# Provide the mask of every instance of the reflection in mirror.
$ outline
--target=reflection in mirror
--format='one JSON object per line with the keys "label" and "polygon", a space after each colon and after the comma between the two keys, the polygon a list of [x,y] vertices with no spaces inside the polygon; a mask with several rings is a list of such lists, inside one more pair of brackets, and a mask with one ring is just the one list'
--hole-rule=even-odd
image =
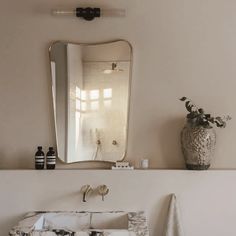
{"label": "reflection in mirror", "polygon": [[107,161],[112,162],[122,160],[125,156],[127,144],[128,112],[129,105],[131,64],[132,52],[130,45],[125,41],[119,41],[101,44],[76,44],[64,42],[55,42],[50,48],[50,55],[53,99],[57,144],[58,157],[64,162],[69,163],[84,161]]}

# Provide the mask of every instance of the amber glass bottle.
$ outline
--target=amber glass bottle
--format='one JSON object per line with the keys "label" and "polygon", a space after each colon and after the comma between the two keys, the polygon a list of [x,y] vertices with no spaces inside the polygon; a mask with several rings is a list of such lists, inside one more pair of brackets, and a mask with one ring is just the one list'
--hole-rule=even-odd
{"label": "amber glass bottle", "polygon": [[45,159],[45,155],[43,151],[42,150],[42,146],[38,146],[38,149],[36,153],[35,154],[35,169],[44,169]]}
{"label": "amber glass bottle", "polygon": [[49,151],[47,152],[46,159],[46,165],[47,169],[55,169],[56,163],[56,159],[55,150],[54,152],[53,147],[49,147]]}

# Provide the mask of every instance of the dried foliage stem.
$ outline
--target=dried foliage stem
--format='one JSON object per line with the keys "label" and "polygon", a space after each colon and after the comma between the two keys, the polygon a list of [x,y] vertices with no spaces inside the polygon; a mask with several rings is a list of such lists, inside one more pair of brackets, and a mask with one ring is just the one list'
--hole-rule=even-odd
{"label": "dried foliage stem", "polygon": [[214,117],[210,114],[205,113],[205,111],[194,104],[191,100],[186,97],[183,97],[179,100],[185,102],[185,106],[187,111],[188,111],[187,118],[188,123],[189,123],[194,126],[202,126],[205,128],[212,128],[212,125],[215,125],[220,128],[225,128],[226,126],[226,122],[229,120],[231,120],[231,117],[229,115],[221,117],[219,116]]}

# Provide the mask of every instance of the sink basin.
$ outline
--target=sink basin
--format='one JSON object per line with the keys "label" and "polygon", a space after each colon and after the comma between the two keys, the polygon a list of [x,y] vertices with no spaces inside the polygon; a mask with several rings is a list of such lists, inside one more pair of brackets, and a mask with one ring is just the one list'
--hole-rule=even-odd
{"label": "sink basin", "polygon": [[57,235],[64,236],[101,236],[105,235],[114,236],[149,236],[147,222],[144,212],[67,212],[63,212],[33,212],[29,213],[11,230],[9,234],[12,236],[53,236]]}

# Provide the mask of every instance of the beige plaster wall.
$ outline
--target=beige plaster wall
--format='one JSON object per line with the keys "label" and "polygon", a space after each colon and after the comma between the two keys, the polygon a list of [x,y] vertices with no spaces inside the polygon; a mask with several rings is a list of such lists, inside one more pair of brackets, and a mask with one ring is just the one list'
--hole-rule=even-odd
{"label": "beige plaster wall", "polygon": [[[44,210],[81,211],[87,210],[92,211],[106,211],[115,210],[132,211],[145,210],[149,221],[150,236],[162,236],[168,208],[171,193],[176,193],[183,226],[186,236],[221,236],[225,235],[230,236],[235,236],[236,232],[235,224],[236,210],[236,201],[235,203],[236,194],[235,187],[236,171],[207,171],[199,172],[180,170],[154,170],[144,171],[140,170],[130,171],[94,170],[64,170],[46,171],[25,170],[11,171],[5,170],[0,172],[0,186],[1,190],[0,199],[0,236],[6,236],[10,228],[18,222],[27,212],[36,210],[40,211]],[[95,194],[89,198],[87,203],[83,203],[80,188],[85,184],[89,184],[94,188],[102,184],[106,184],[109,187],[110,191],[104,202]]]}
{"label": "beige plaster wall", "polygon": [[29,168],[33,166],[33,157],[36,146],[41,145],[45,147],[55,144],[48,54],[47,50],[50,43],[56,40],[66,40],[78,42],[98,42],[122,38],[127,40],[132,44],[134,52],[134,58],[129,137],[128,158],[133,164],[137,164],[141,158],[150,158],[152,168],[184,168],[179,142],[179,133],[184,122],[185,110],[178,98],[185,95],[191,98],[210,112],[217,115],[230,114],[233,118],[226,130],[217,130],[218,142],[215,158],[212,164],[212,168],[236,168],[234,141],[236,137],[235,109],[236,93],[235,95],[236,53],[236,18],[235,13],[236,3],[232,1],[210,0],[204,1],[182,0],[178,1],[170,0],[151,0],[147,2],[142,0],[98,1],[89,0],[81,5],[86,5],[126,9],[128,15],[124,18],[102,18],[90,23],[74,18],[54,17],[50,15],[50,9],[55,8],[73,8],[80,4],[76,0],[38,1],[25,0],[21,1],[14,1],[2,0],[0,4],[0,30],[1,35],[0,54],[0,112],[0,168]]}
{"label": "beige plaster wall", "polygon": [[[71,18],[59,18],[50,16],[50,9],[58,7],[75,7],[79,2],[74,0],[40,1],[26,0],[22,1],[2,0],[0,4],[0,32],[1,36],[0,53],[0,168],[30,168],[33,164],[33,156],[37,145],[49,146],[55,144],[48,54],[47,50],[50,43],[56,40],[65,40],[83,42],[95,42],[124,38],[132,44],[134,51],[134,60],[130,120],[128,158],[133,164],[137,164],[142,157],[150,158],[152,168],[183,168],[183,162],[179,144],[179,132],[184,122],[185,109],[177,99],[184,95],[192,98],[195,102],[214,114],[230,114],[233,118],[226,130],[218,130],[218,144],[215,157],[212,164],[212,168],[236,168],[236,163],[234,143],[236,132],[235,113],[236,35],[236,18],[235,14],[236,2],[216,0],[199,1],[187,0],[151,0],[147,2],[142,0],[98,1],[87,0],[86,4],[110,7],[124,8],[128,11],[126,18],[118,19],[112,18],[86,22]],[[161,235],[167,208],[168,194],[175,191],[179,199],[187,235],[220,235],[235,235],[234,221],[236,212],[234,187],[236,177],[234,171],[216,171],[198,172],[176,171],[119,172],[66,170],[48,171],[11,171],[1,170],[0,175],[0,213],[1,236],[6,235],[10,227],[16,223],[25,212],[35,210],[62,210],[93,209],[98,210],[121,209],[146,209],[150,220],[151,235]],[[111,187],[111,196],[103,203],[97,198],[82,206],[78,192],[81,186],[87,183],[94,185],[105,183]]]}

